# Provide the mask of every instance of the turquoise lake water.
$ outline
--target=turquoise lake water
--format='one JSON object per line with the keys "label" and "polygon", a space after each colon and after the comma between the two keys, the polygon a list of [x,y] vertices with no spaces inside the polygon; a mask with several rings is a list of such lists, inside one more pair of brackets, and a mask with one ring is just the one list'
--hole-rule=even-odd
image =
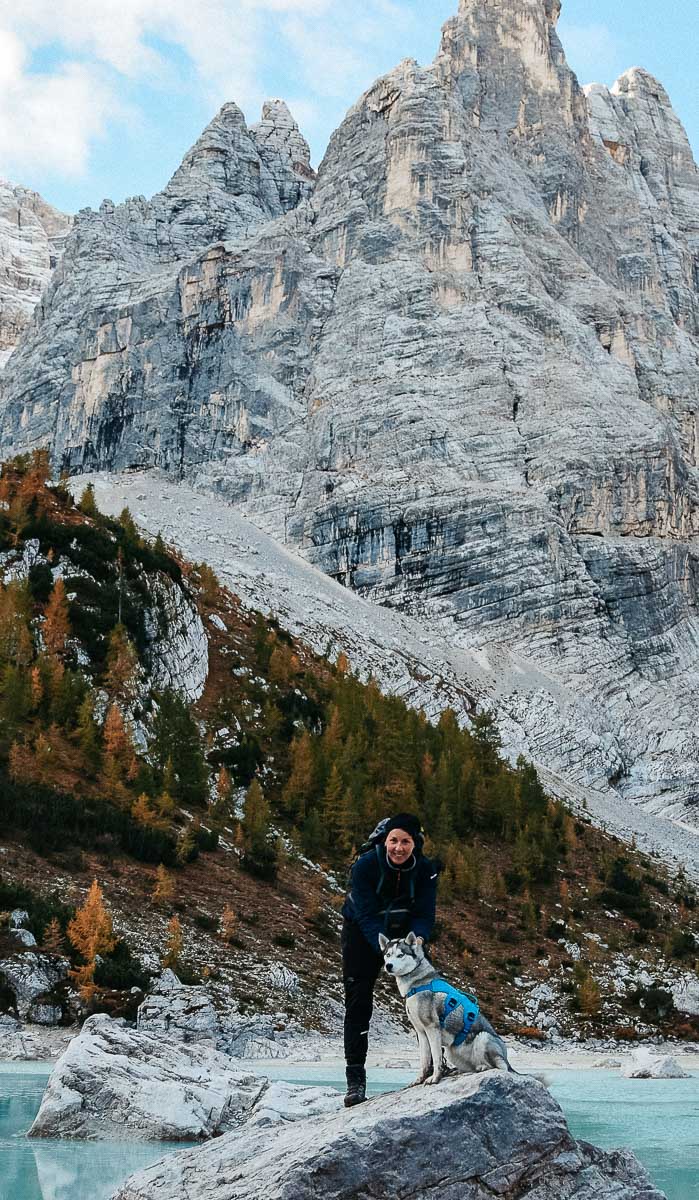
{"label": "turquoise lake water", "polygon": [[[551,1090],[565,1111],[574,1135],[606,1148],[630,1146],[646,1166],[656,1184],[672,1200],[699,1200],[699,1075],[685,1080],[625,1080],[613,1071],[549,1071]],[[168,1144],[28,1141],[24,1136],[38,1108],[49,1070],[41,1064],[0,1064],[0,1200],[107,1200],[128,1175],[178,1148]],[[342,1087],[342,1080],[319,1065],[306,1068],[282,1065],[264,1073],[293,1082]],[[404,1071],[378,1070],[370,1073],[370,1094],[393,1090],[410,1080]]]}
{"label": "turquoise lake water", "polygon": [[0,1063],[0,1200],[107,1200],[130,1174],[180,1147],[164,1144],[30,1141],[24,1136],[37,1113],[49,1071],[43,1064],[19,1063]]}

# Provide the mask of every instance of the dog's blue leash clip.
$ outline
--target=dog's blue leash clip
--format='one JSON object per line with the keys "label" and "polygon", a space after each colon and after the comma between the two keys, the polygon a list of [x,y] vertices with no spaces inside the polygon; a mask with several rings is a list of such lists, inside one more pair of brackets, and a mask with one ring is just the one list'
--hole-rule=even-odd
{"label": "dog's blue leash clip", "polygon": [[461,1005],[463,1012],[463,1030],[455,1036],[453,1046],[458,1047],[466,1040],[479,1014],[479,1006],[476,998],[472,993],[460,992],[444,980],[436,979],[429,983],[415,987],[407,993],[406,1000],[421,992],[429,991],[435,993],[444,994],[446,998],[443,1011],[440,1017],[440,1027],[444,1028],[447,1017]]}

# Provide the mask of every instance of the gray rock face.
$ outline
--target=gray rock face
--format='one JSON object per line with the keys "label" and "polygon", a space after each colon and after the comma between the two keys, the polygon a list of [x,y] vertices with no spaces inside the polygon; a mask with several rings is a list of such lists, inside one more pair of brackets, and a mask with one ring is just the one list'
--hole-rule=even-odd
{"label": "gray rock face", "polygon": [[138,1011],[137,1026],[139,1032],[173,1041],[194,1042],[208,1039],[214,1041],[219,1037],[221,1030],[219,1017],[207,991],[202,987],[183,985],[171,970],[164,970],[154,989],[141,1004]]}
{"label": "gray rock face", "polygon": [[91,1017],[55,1065],[30,1133],[32,1137],[64,1137],[107,1140],[131,1137],[140,1140],[181,1140],[212,1136],[235,1126],[250,1109],[265,1087],[263,1081],[235,1070],[209,1046],[165,1043],[161,1037],[132,1032],[106,1016]]}
{"label": "gray rock face", "polygon": [[462,0],[431,67],[407,60],[369,89],[339,127],[313,183],[302,141],[284,105],[273,103],[250,131],[233,104],[224,108],[159,197],[80,215],[37,323],[11,361],[2,387],[2,451],[50,442],[57,463],[77,470],[155,465],[241,504],[254,521],[361,595],[421,617],[451,646],[470,651],[503,679],[495,701],[521,751],[576,783],[617,792],[658,812],[696,824],[699,753],[694,719],[699,691],[699,640],[697,566],[699,430],[699,177],[685,134],[661,85],[637,68],[624,75],[610,92],[594,84],[585,95],[569,68],[556,31],[558,0]]}
{"label": "gray rock face", "polygon": [[0,179],[0,369],[2,369],[29,325],[33,311],[56,266],[73,219],[55,209],[34,192]]}
{"label": "gray rock face", "polygon": [[206,1044],[190,1045],[164,1038],[161,1034],[130,1030],[122,1023],[105,1016],[90,1017],[54,1067],[29,1136],[111,1140],[189,1140],[216,1137],[251,1119],[258,1125],[282,1124],[335,1109],[340,1103],[339,1094],[328,1089],[311,1089],[270,1087],[269,1081],[238,1070],[229,1059]]}
{"label": "gray rock face", "polygon": [[435,1088],[417,1088],[385,1096],[338,1115],[326,1116],[275,1132],[266,1129],[230,1134],[200,1150],[180,1154],[132,1177],[112,1200],[148,1200],[155,1195],[164,1200],[185,1196],[191,1200],[308,1200],[322,1196],[326,1200],[411,1196],[411,1200],[427,1200],[437,1194],[449,1200],[491,1200],[494,1195],[510,1200],[527,1195],[538,1200],[606,1200],[663,1200],[633,1155],[627,1152],[606,1154],[572,1139],[561,1110],[546,1090],[535,1082],[494,1073],[450,1080]]}
{"label": "gray rock face", "polygon": [[[35,1002],[49,993],[68,977],[69,963],[67,959],[36,952],[26,951],[0,961],[0,979],[14,992],[17,1014],[22,1020],[26,1019],[33,1020],[32,1012],[36,1011]],[[47,1023],[43,1019],[38,1023]],[[48,1005],[45,1007],[58,1008]]]}

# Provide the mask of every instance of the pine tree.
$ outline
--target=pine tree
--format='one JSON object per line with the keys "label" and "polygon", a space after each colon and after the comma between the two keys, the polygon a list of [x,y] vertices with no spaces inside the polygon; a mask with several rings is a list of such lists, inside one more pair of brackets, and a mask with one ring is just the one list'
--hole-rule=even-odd
{"label": "pine tree", "polygon": [[95,772],[99,766],[101,755],[101,741],[99,728],[94,715],[94,696],[88,691],[79,707],[76,733],[79,745],[89,772]]}
{"label": "pine tree", "polygon": [[599,986],[591,974],[586,973],[578,985],[576,991],[577,1000],[580,1011],[593,1017],[599,1013],[601,1006],[601,994]]}
{"label": "pine tree", "polygon": [[0,718],[8,731],[13,731],[21,726],[32,708],[31,685],[31,676],[28,677],[25,671],[17,667],[8,665],[2,673],[0,680]]}
{"label": "pine tree", "polygon": [[145,828],[156,829],[166,829],[166,823],[159,815],[152,803],[150,799],[145,793],[141,793],[132,806],[131,810],[131,814],[134,820],[140,825]]}
{"label": "pine tree", "polygon": [[336,763],[331,770],[321,805],[321,813],[326,845],[334,851],[346,854],[351,847],[353,838],[353,803],[351,791],[345,786]]}
{"label": "pine tree", "polygon": [[81,512],[88,517],[94,519],[99,516],[99,512],[95,498],[95,490],[92,483],[88,483],[84,489],[81,495],[78,506]]}
{"label": "pine tree", "polygon": [[173,915],[168,926],[168,934],[166,944],[165,953],[160,963],[164,969],[170,969],[177,973],[182,967],[181,958],[184,947],[184,938],[180,920],[177,915]]}
{"label": "pine tree", "polygon": [[200,563],[196,569],[198,574],[200,591],[202,598],[206,604],[213,606],[217,599],[220,588],[220,583],[213,569],[207,563]]}
{"label": "pine tree", "polygon": [[185,700],[179,693],[169,690],[158,696],[158,708],[153,721],[154,738],[151,747],[154,762],[160,770],[166,772],[162,785],[178,802],[202,806],[207,805],[209,794],[209,773],[202,745],[201,735],[196,721]]}
{"label": "pine tree", "polygon": [[112,703],[107,711],[103,729],[103,737],[105,753],[116,765],[120,776],[126,773],[133,757],[133,745],[122,714],[118,704]]}
{"label": "pine tree", "polygon": [[31,702],[32,708],[35,710],[39,708],[44,697],[44,685],[40,667],[35,665],[30,671]]}
{"label": "pine tree", "polygon": [[33,641],[29,625],[31,613],[31,599],[27,582],[12,581],[6,586],[0,583],[0,665],[6,664],[18,667],[26,667],[31,663],[34,652]]}
{"label": "pine tree", "polygon": [[159,864],[156,873],[156,880],[152,895],[153,901],[157,904],[167,905],[173,898],[175,891],[175,885],[172,877],[163,864]]}
{"label": "pine tree", "polygon": [[138,656],[128,636],[127,630],[122,624],[118,624],[112,630],[109,636],[109,646],[107,654],[104,685],[111,699],[115,699],[126,705],[130,704],[137,698],[139,681],[139,667]]}
{"label": "pine tree", "polygon": [[258,779],[254,778],[251,783],[246,793],[244,815],[241,824],[245,848],[249,850],[262,839],[266,838],[270,817],[270,809]]}
{"label": "pine tree", "polygon": [[282,803],[294,822],[300,825],[305,818],[308,802],[314,794],[315,784],[315,765],[312,738],[307,729],[293,741],[291,748],[291,772],[282,793]]}
{"label": "pine tree", "polygon": [[137,526],[129,509],[125,507],[120,514],[118,520],[124,532],[123,541],[125,546],[136,549],[142,546],[142,540],[138,532]]}
{"label": "pine tree", "polygon": [[65,937],[57,918],[53,917],[45,929],[42,941],[42,952],[52,955],[59,956],[65,954]]}
{"label": "pine tree", "polygon": [[176,853],[176,857],[178,865],[183,866],[192,861],[198,856],[198,846],[194,831],[191,825],[185,828],[181,831],[177,841]]}
{"label": "pine tree", "polygon": [[65,655],[67,642],[70,635],[70,627],[69,610],[64,581],[59,577],[55,583],[45,611],[45,618],[42,631],[44,641],[48,654],[61,660]]}
{"label": "pine tree", "polygon": [[246,793],[244,813],[241,829],[243,851],[241,866],[250,873],[260,878],[271,881],[276,878],[278,863],[277,849],[270,837],[269,825],[270,819],[270,807],[258,780],[254,778]]}
{"label": "pine tree", "polygon": [[116,944],[111,918],[104,906],[102,892],[96,879],[94,879],[85,903],[68,926],[67,933],[71,944],[84,960],[84,965],[74,969],[69,973],[78,986],[83,999],[88,1001],[95,992],[94,977],[97,956],[111,953]]}
{"label": "pine tree", "polygon": [[226,904],[221,919],[221,935],[224,941],[229,943],[236,937],[238,926],[238,919],[236,914],[230,906]]}

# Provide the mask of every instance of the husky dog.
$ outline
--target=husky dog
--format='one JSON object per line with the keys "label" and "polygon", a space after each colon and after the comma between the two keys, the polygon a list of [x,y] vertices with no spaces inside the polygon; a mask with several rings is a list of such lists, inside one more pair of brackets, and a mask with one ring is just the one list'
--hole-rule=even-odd
{"label": "husky dog", "polygon": [[[413,1085],[439,1083],[443,1076],[442,1053],[443,1049],[448,1066],[464,1073],[481,1072],[493,1069],[515,1073],[508,1061],[505,1044],[485,1018],[479,1013],[460,1045],[453,1044],[465,1027],[463,1005],[455,1008],[444,1016],[447,994],[428,990],[430,983],[441,978],[428,959],[423,948],[423,939],[411,932],[403,939],[390,940],[380,933],[379,942],[384,955],[386,971],[395,977],[401,995],[405,997],[408,1016],[417,1034],[420,1054],[420,1073]],[[426,988],[415,995],[407,996],[415,987]]]}

